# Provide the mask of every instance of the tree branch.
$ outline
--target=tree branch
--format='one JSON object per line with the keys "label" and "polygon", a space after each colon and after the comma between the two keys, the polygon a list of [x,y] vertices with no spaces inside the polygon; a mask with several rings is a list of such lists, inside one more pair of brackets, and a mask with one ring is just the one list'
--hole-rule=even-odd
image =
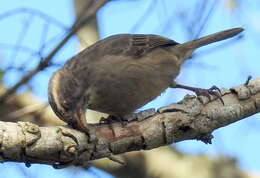
{"label": "tree branch", "polygon": [[86,165],[88,161],[111,156],[113,154],[118,154],[135,150],[147,150],[180,141],[191,139],[196,139],[204,141],[206,143],[210,143],[211,139],[211,133],[216,129],[227,125],[252,115],[260,111],[260,78],[249,81],[248,85],[244,84],[228,90],[224,89],[221,90],[222,98],[225,104],[224,106],[219,99],[214,98],[210,101],[204,97],[198,97],[187,95],[183,100],[178,103],[159,109],[154,115],[141,118],[143,113],[137,114],[137,119],[130,121],[125,125],[119,123],[105,124],[92,124],[88,135],[76,130],[71,129],[63,126],[55,127],[39,127],[31,123],[25,122],[12,123],[8,122],[0,122],[0,152],[2,162],[10,161],[25,162],[27,166],[30,163],[39,163],[52,165],[55,167],[59,167],[71,165]]}

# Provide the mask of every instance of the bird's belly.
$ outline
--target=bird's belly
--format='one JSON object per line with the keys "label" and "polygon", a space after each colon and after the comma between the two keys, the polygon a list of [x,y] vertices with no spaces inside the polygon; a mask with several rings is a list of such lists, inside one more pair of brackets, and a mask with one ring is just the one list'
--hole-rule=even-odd
{"label": "bird's belly", "polygon": [[166,89],[170,85],[171,78],[160,74],[160,71],[154,69],[150,67],[140,67],[136,65],[126,65],[128,66],[121,69],[125,71],[120,72],[111,70],[98,79],[98,82],[90,88],[92,94],[90,95],[89,100],[89,108],[95,110],[109,114],[119,116],[123,116],[131,113],[147,103],[152,100]]}

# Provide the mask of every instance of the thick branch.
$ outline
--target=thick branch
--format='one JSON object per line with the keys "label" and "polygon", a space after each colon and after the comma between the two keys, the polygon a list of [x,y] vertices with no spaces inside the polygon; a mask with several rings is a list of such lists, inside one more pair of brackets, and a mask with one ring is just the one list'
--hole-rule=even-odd
{"label": "thick branch", "polygon": [[208,102],[206,98],[192,96],[188,95],[180,102],[160,109],[153,115],[140,119],[140,113],[138,119],[130,121],[125,125],[119,123],[107,124],[93,124],[90,131],[90,137],[76,130],[61,126],[59,127],[39,127],[30,123],[26,122],[11,123],[7,122],[0,122],[0,146],[2,162],[9,161],[15,161],[29,163],[40,163],[58,166],[65,165],[83,165],[92,160],[110,156],[112,154],[117,154],[135,150],[150,149],[180,141],[190,139],[199,139],[207,143],[211,140],[211,132],[218,128],[225,126],[254,114],[260,111],[260,78],[250,81],[248,85],[243,84],[229,90],[225,89],[222,90],[224,105],[218,99],[214,99]]}

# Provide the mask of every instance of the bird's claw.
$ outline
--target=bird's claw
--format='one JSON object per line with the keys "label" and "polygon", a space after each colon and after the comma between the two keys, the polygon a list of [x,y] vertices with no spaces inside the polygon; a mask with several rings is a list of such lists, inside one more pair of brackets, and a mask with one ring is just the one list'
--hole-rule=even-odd
{"label": "bird's claw", "polygon": [[219,98],[221,102],[224,106],[224,102],[221,96],[221,92],[219,88],[217,86],[213,85],[211,88],[207,89],[197,88],[195,91],[196,95],[199,96],[206,96],[210,101],[211,99],[210,95],[212,95],[216,97],[218,100]]}
{"label": "bird's claw", "polygon": [[252,78],[252,76],[250,74],[247,78],[246,82],[243,84],[246,86],[248,86],[249,82]]}

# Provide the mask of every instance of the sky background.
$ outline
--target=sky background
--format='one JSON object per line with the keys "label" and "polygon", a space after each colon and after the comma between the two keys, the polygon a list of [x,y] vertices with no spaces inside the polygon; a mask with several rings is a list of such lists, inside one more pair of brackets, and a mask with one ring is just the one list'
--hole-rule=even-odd
{"label": "sky background", "polygon": [[[204,88],[208,88],[214,85],[227,88],[237,85],[245,81],[248,75],[255,77],[260,77],[259,62],[258,57],[260,48],[258,40],[260,31],[259,21],[260,17],[260,13],[259,9],[260,5],[257,1],[244,1],[243,6],[239,9],[239,13],[234,13],[223,4],[216,7],[210,17],[209,21],[200,35],[201,36],[234,27],[244,27],[243,38],[232,43],[227,41],[221,42],[199,49],[192,60],[187,61],[177,79],[178,83]],[[0,66],[1,70],[10,65],[10,61],[14,60],[11,64],[19,66],[27,60],[27,69],[29,70],[37,64],[37,56],[28,56],[23,50],[14,52],[5,44],[20,44],[36,51],[40,49],[41,44],[47,43],[49,45],[42,49],[43,55],[47,54],[63,35],[65,30],[72,24],[75,18],[71,0],[62,0],[58,1],[46,0],[10,0],[1,2],[0,11],[0,55],[1,61]],[[150,7],[151,0],[117,1],[110,3],[99,11],[98,16],[99,23],[100,37],[104,38],[110,35],[121,33],[135,33],[158,34],[171,38],[178,42],[182,43],[190,39],[183,31],[183,24],[177,19],[172,18],[175,12],[180,10],[181,6],[188,17],[194,15],[192,7],[194,7],[196,1],[170,0],[152,1],[156,4],[143,19],[146,10]],[[244,170],[255,172],[260,172],[259,150],[260,146],[259,140],[260,136],[259,128],[260,128],[259,114],[230,125],[224,128],[219,129],[213,133],[214,137],[212,145],[207,145],[198,141],[185,141],[173,145],[183,152],[195,154],[208,154],[214,156],[218,154],[226,154],[238,158],[238,166]],[[20,169],[25,165],[10,163],[4,163],[1,169],[5,176],[24,177],[29,174],[37,176],[39,169],[45,169],[37,177],[46,177],[52,175],[61,177],[71,175],[96,177],[96,175],[101,175],[105,174],[95,169],[87,172],[64,170],[54,170],[51,166],[32,165],[29,172],[22,174],[15,170]],[[1,14],[13,9],[27,7],[39,10],[58,20],[52,26],[47,29],[45,22],[38,17],[31,18],[28,14],[13,16],[2,18]],[[47,84],[52,72],[59,67],[52,67],[33,78],[30,83],[34,92],[42,101],[47,102]],[[169,89],[155,100],[143,108],[149,108],[153,107],[157,108],[177,101],[183,98],[187,91],[178,89]],[[73,37],[55,57],[54,61],[59,62],[65,62],[67,59],[76,54],[79,47],[77,43],[77,38]],[[16,71],[10,71],[4,78],[5,84],[10,87],[18,81],[22,74]],[[23,87],[18,91],[23,92],[27,87]],[[42,40],[45,34],[47,40]],[[25,27],[30,29],[24,32]],[[54,40],[50,41],[55,36]]]}

